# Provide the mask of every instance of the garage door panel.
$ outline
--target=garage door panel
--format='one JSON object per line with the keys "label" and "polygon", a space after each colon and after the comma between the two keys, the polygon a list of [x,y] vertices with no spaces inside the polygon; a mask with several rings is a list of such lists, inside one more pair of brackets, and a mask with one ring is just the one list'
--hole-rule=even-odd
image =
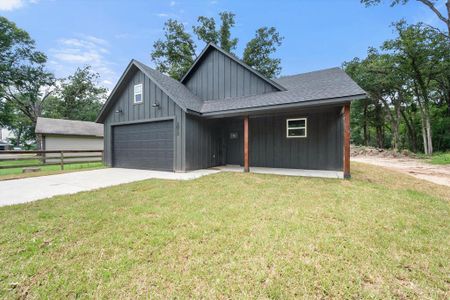
{"label": "garage door panel", "polygon": [[116,126],[113,130],[113,166],[118,167],[157,170],[166,170],[173,171],[174,140],[173,139],[173,121],[162,121],[160,122],[154,122],[135,124]]}

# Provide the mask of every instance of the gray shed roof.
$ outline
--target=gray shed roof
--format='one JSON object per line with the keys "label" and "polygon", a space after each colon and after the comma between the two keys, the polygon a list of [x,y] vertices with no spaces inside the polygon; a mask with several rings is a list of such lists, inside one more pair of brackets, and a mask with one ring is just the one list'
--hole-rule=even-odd
{"label": "gray shed roof", "polygon": [[39,117],[36,124],[35,133],[40,134],[50,134],[67,135],[90,136],[99,137],[103,137],[103,124],[99,124],[94,122],[82,121],[55,119]]}

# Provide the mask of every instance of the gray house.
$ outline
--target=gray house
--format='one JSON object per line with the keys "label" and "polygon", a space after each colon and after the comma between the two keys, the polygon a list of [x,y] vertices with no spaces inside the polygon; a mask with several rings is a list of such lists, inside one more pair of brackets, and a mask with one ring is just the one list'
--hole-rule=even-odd
{"label": "gray house", "polygon": [[212,44],[208,44],[181,80],[177,81],[135,60],[131,61],[100,112],[97,122],[104,123],[105,163],[110,166],[117,167],[174,171],[187,171],[223,165],[242,165],[247,172],[252,167],[263,167],[342,171],[346,177],[350,176],[349,163],[349,110],[351,101],[365,98],[366,94],[345,72],[338,68],[328,69],[271,80],[265,77],[233,56]]}

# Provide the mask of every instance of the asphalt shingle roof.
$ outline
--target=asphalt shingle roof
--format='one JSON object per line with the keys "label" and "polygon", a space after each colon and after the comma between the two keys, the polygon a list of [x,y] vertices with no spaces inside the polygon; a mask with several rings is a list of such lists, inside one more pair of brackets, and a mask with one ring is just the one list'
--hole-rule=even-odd
{"label": "asphalt shingle roof", "polygon": [[73,135],[88,136],[103,137],[104,133],[103,128],[103,124],[99,124],[94,122],[80,121],[71,120],[55,119],[39,117],[36,124],[35,133],[42,134],[50,134]]}
{"label": "asphalt shingle roof", "polygon": [[323,70],[279,78],[274,80],[279,84],[285,87],[287,91],[272,92],[258,95],[224,99],[219,100],[205,101],[201,109],[200,113],[208,113],[239,109],[251,108],[276,105],[296,103],[339,98],[359,95],[363,97],[366,93],[340,68],[332,68]]}
{"label": "asphalt shingle roof", "polygon": [[[353,99],[360,99],[366,97],[366,92],[359,87],[341,68],[333,68],[274,79],[273,82],[286,90],[272,92],[256,95],[204,101],[194,94],[182,83],[149,67],[142,63],[133,59],[128,68],[134,64],[138,68],[154,81],[174,101],[184,110],[188,110],[202,114],[225,113],[230,111],[262,108],[277,105],[295,104],[304,105],[314,104],[316,101],[337,100],[344,97],[346,101]],[[101,122],[105,117],[113,93],[105,104],[97,120]]]}

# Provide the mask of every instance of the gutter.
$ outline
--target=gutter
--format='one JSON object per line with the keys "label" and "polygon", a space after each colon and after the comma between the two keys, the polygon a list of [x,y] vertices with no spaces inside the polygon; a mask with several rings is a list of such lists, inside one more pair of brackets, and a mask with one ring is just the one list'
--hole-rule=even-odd
{"label": "gutter", "polygon": [[356,95],[346,96],[344,97],[305,101],[293,103],[279,104],[270,105],[264,106],[258,106],[246,108],[241,108],[226,110],[216,111],[203,113],[190,110],[186,111],[191,114],[202,117],[208,117],[215,118],[220,117],[241,115],[247,113],[253,113],[264,112],[272,110],[284,109],[293,108],[303,108],[319,106],[330,105],[334,105],[347,103],[356,100],[366,99],[368,94],[358,94]]}

